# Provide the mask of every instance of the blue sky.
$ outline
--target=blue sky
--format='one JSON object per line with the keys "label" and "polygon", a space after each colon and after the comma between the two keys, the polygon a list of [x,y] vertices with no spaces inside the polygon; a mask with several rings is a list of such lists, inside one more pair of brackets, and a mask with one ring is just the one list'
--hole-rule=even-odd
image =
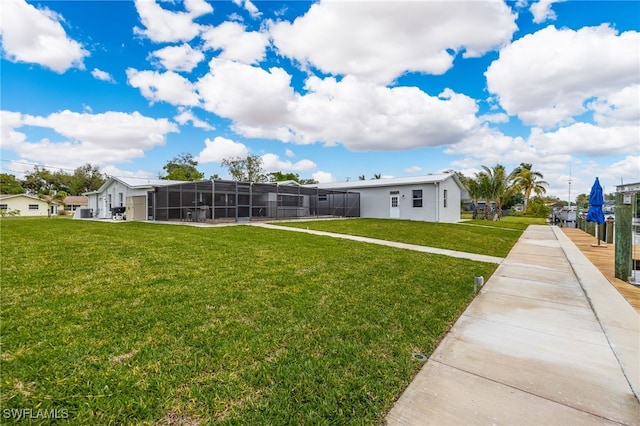
{"label": "blue sky", "polygon": [[224,158],[261,155],[265,171],[291,172],[323,182],[357,180],[359,176],[405,177],[456,170],[468,176],[499,163],[511,169],[522,162],[531,163],[549,181],[548,193],[564,199],[588,192],[597,175],[609,193],[621,182],[640,182],[640,2],[634,1],[466,1],[203,1],[43,1],[3,0],[0,10],[1,60],[0,151],[2,172],[20,175],[37,165],[70,171],[88,162],[113,176],[158,177],[165,162],[182,153],[194,154],[206,176],[229,177],[221,162]]}

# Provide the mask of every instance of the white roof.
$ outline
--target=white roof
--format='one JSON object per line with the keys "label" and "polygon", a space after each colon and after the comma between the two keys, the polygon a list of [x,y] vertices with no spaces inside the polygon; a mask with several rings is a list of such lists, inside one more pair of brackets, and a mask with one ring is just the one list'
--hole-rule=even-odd
{"label": "white roof", "polygon": [[455,174],[443,173],[439,174],[432,174],[420,176],[410,177],[388,178],[352,181],[346,182],[339,182],[315,184],[312,186],[324,189],[350,189],[369,188],[387,186],[409,185],[416,184],[433,184],[442,182],[452,177],[462,189],[462,185],[461,183]]}
{"label": "white roof", "polygon": [[154,187],[171,185],[178,183],[186,183],[183,181],[170,180],[158,179],[138,178],[128,177],[116,177],[110,176],[105,182],[97,191],[88,192],[83,194],[84,195],[97,194],[103,192],[113,181],[117,181],[131,188],[142,189],[148,188],[150,189]]}

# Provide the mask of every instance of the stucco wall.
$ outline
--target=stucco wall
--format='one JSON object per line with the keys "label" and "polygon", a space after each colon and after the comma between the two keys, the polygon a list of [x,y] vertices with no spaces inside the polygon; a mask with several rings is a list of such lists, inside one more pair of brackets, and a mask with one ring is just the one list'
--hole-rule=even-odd
{"label": "stucco wall", "polygon": [[[18,196],[0,200],[0,204],[7,204],[8,210],[11,211],[20,210],[20,216],[48,216],[48,211],[49,207],[46,201],[45,201],[24,196]],[[28,205],[38,205],[38,210],[30,210]],[[54,207],[54,212],[51,214],[56,214],[57,211]]]}
{"label": "stucco wall", "polygon": [[[454,223],[460,221],[460,204],[461,194],[460,189],[453,179],[446,179],[445,181],[436,183],[426,183],[397,185],[363,188],[354,187],[350,190],[360,193],[360,199],[361,217],[376,218],[390,218],[391,206],[390,198],[392,192],[398,192],[399,200],[399,219]],[[413,207],[413,190],[422,190],[422,207]],[[444,190],[447,190],[447,207],[444,207]]]}
{"label": "stucco wall", "polygon": [[[112,218],[111,208],[116,207],[126,207],[126,201],[127,197],[138,196],[145,196],[145,201],[148,189],[147,188],[139,189],[133,189],[118,181],[113,181],[100,193],[97,196],[93,195],[90,196],[89,207],[94,209],[96,216],[100,218]],[[111,195],[111,203],[109,203],[109,195]],[[122,194],[122,199],[120,199],[120,194]]]}
{"label": "stucco wall", "polygon": [[[439,188],[439,193],[440,197],[439,204],[439,222],[455,223],[460,220],[460,215],[461,193],[458,186],[453,179],[449,179],[440,183]],[[447,190],[447,207],[444,207],[444,190]]]}
{"label": "stucco wall", "polygon": [[[394,186],[387,186],[371,188],[358,188],[353,190],[360,193],[360,199],[361,217],[380,218],[390,218],[390,202],[391,192],[399,191],[399,219],[430,221],[436,221],[435,198],[435,188],[433,184],[418,184],[414,185]],[[413,202],[412,195],[414,190],[423,190],[423,200],[422,207],[413,207]]]}

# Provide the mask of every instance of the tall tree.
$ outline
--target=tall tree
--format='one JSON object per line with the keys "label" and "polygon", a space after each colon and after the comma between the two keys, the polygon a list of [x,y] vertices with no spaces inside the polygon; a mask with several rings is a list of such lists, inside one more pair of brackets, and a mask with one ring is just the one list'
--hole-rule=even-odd
{"label": "tall tree", "polygon": [[82,193],[94,191],[98,190],[104,183],[106,181],[106,177],[97,166],[94,166],[87,162],[86,164],[75,169],[73,175],[70,176],[70,181],[68,189],[69,194],[74,195],[81,195]]}
{"label": "tall tree", "polygon": [[166,180],[191,181],[196,181],[204,179],[204,174],[197,170],[198,162],[194,159],[192,154],[186,153],[182,153],[166,163],[162,168],[166,171],[166,175],[160,177]]}
{"label": "tall tree", "polygon": [[13,175],[4,173],[0,173],[0,194],[21,194],[26,192],[19,180]]}
{"label": "tall tree", "polygon": [[268,174],[268,178],[269,182],[295,181],[300,184],[313,184],[317,183],[314,179],[305,179],[300,177],[299,174],[290,172],[289,173],[285,173],[278,171],[276,172],[272,172]]}
{"label": "tall tree", "polygon": [[237,157],[227,158],[222,161],[222,165],[228,169],[233,180],[237,181],[260,182],[267,182],[267,175],[263,172],[262,167],[263,159],[258,156],[248,156],[245,158]]}
{"label": "tall tree", "polygon": [[576,198],[576,205],[580,208],[584,208],[588,207],[588,203],[589,197],[587,194],[583,193],[584,194],[579,194]]}
{"label": "tall tree", "polygon": [[543,180],[544,176],[540,172],[533,170],[531,163],[522,163],[513,170],[509,177],[518,191],[522,191],[524,196],[524,206],[526,211],[532,192],[539,196],[540,196],[546,193],[546,188],[543,186],[549,184]]}
{"label": "tall tree", "polygon": [[30,195],[46,194],[55,189],[54,180],[54,175],[49,170],[40,167],[36,165],[31,172],[25,173],[25,177],[22,185]]}

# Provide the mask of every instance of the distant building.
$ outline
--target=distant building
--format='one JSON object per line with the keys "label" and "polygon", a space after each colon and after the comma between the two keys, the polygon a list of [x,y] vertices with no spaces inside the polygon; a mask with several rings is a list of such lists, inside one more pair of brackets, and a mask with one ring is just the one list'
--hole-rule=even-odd
{"label": "distant building", "polygon": [[313,185],[323,189],[335,189],[360,193],[360,217],[375,218],[385,218],[454,223],[460,221],[461,196],[467,192],[455,172],[412,177],[377,179],[347,182],[320,184]]}
{"label": "distant building", "polygon": [[0,209],[4,212],[19,212],[18,216],[48,216],[57,214],[58,203],[53,201],[48,202],[45,200],[35,196],[24,194],[2,194],[0,197]]}

